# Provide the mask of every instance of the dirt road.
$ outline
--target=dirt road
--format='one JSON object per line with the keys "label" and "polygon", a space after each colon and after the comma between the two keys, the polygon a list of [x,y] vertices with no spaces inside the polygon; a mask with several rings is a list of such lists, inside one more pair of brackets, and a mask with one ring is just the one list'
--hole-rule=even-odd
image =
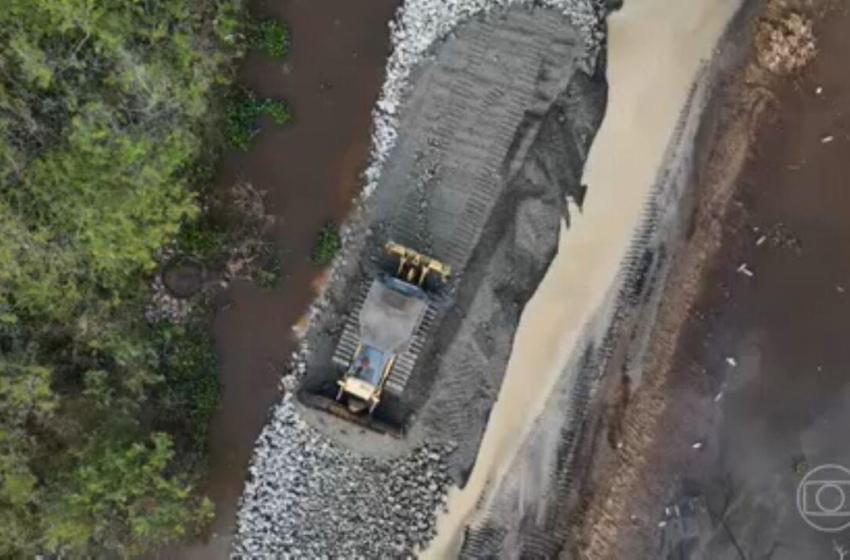
{"label": "dirt road", "polygon": [[[672,6],[662,0],[636,0],[608,18],[607,78],[610,84],[610,100],[598,136],[594,140],[582,181],[589,185],[583,209],[561,234],[557,255],[522,317],[506,376],[469,484],[449,500],[449,515],[440,520],[456,531],[439,535],[457,541],[465,525],[453,520],[462,515],[470,526],[462,555],[470,557],[508,556],[552,557],[563,543],[562,525],[567,519],[564,495],[570,480],[577,431],[608,351],[607,336],[629,293],[635,290],[641,270],[657,275],[665,268],[663,256],[680,234],[678,213],[686,190],[681,179],[690,170],[690,150],[712,81],[700,79],[698,88],[693,86],[739,2],[702,1]],[[646,321],[650,323],[655,301],[642,307]]]}

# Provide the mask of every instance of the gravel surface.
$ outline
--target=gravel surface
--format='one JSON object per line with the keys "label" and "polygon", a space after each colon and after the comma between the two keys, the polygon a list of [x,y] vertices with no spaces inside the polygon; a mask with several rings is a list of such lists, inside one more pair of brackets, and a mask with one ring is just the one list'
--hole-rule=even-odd
{"label": "gravel surface", "polygon": [[433,512],[442,504],[449,479],[441,454],[452,450],[450,445],[427,443],[408,456],[400,459],[383,461],[361,456],[336,446],[302,420],[291,398],[286,397],[261,435],[245,492],[244,505],[239,516],[237,553],[248,557],[265,556],[302,558],[336,557],[363,558],[412,556],[415,547],[423,545],[433,536]]}
{"label": "gravel surface", "polygon": [[[381,100],[376,110],[372,164],[368,170],[364,201],[380,181],[381,189],[401,187],[404,172],[397,181],[380,176],[398,139],[399,125],[408,134],[402,103],[413,71],[431,58],[434,42],[449,37],[458,24],[476,15],[513,6],[546,6],[567,14],[562,25],[575,53],[545,67],[552,76],[538,77],[542,86],[529,89],[534,106],[519,107],[516,138],[520,143],[503,154],[502,173],[512,173],[534,145],[535,160],[514,182],[503,176],[509,194],[498,199],[456,299],[456,316],[434,345],[446,349],[445,361],[436,347],[426,359],[430,370],[418,377],[431,380],[417,393],[428,395],[428,383],[436,383],[435,395],[423,408],[420,423],[443,428],[423,430],[406,442],[381,444],[396,446],[401,452],[381,454],[343,444],[303,417],[292,394],[300,381],[333,347],[334,331],[345,312],[344,304],[365,259],[359,258],[374,232],[378,203],[364,202],[344,232],[344,251],[337,260],[323,296],[311,310],[310,327],[282,385],[287,394],[259,438],[239,512],[234,550],[236,556],[406,558],[432,538],[437,514],[451,482],[457,483],[470,468],[508,357],[508,351],[482,355],[481,341],[498,341],[500,347],[509,349],[520,311],[536,287],[556,249],[559,222],[565,214],[564,196],[580,189],[577,178],[590,141],[601,116],[600,89],[576,68],[593,68],[600,41],[600,11],[592,0],[408,0],[392,26],[393,47]],[[534,143],[541,122],[559,123],[564,132],[551,131]],[[532,170],[552,168],[546,178]],[[571,81],[573,71],[586,79]],[[502,38],[501,49],[513,43]],[[558,24],[545,30],[555,34]]]}
{"label": "gravel surface", "polygon": [[506,8],[513,5],[542,6],[563,12],[574,26],[586,35],[589,47],[600,45],[603,35],[599,28],[600,16],[595,1],[589,0],[408,0],[399,11],[396,21],[391,23],[391,41],[393,51],[388,62],[386,80],[374,115],[375,125],[373,140],[372,163],[366,171],[367,184],[364,190],[365,197],[371,194],[377,186],[382,169],[398,137],[398,114],[409,85],[411,72],[429,56],[429,52],[438,41],[445,38],[462,22],[480,14]]}

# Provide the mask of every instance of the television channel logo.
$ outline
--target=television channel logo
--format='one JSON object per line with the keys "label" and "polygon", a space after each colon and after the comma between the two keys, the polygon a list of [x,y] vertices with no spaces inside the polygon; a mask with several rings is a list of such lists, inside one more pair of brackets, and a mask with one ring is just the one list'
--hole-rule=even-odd
{"label": "television channel logo", "polygon": [[824,464],[809,471],[800,482],[797,491],[797,507],[804,520],[812,527],[820,531],[833,533],[838,532],[850,527],[850,470],[842,466],[833,464]]}

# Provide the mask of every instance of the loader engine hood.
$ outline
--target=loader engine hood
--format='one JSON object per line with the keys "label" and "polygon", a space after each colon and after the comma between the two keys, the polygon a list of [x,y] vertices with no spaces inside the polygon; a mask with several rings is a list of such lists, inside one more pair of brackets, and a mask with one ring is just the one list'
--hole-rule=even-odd
{"label": "loader engine hood", "polygon": [[388,276],[377,278],[371,285],[359,317],[361,340],[363,344],[388,355],[398,355],[406,350],[428,306],[428,296],[418,287]]}

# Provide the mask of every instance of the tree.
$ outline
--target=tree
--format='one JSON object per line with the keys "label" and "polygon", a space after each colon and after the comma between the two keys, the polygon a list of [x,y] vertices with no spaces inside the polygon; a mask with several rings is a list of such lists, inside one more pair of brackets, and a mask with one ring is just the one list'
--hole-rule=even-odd
{"label": "tree", "polygon": [[56,553],[75,555],[112,551],[127,556],[137,555],[152,547],[164,545],[184,537],[197,522],[208,521],[212,514],[212,505],[207,499],[197,500],[186,482],[165,474],[174,455],[171,440],[166,434],[154,433],[148,444],[134,443],[121,446],[112,443],[94,448],[66,480],[61,480],[54,490],[62,496],[52,504],[45,525],[46,549]]}
{"label": "tree", "polygon": [[[192,487],[201,475],[202,447],[195,443],[216,404],[215,373],[203,338],[177,333],[173,344],[164,345],[159,332],[144,321],[144,308],[150,297],[150,276],[162,248],[200,214],[194,171],[214,140],[223,90],[232,78],[231,61],[244,51],[241,0],[4,0],[0,12],[0,557],[30,557],[48,552],[83,557],[134,555],[196,531],[209,518],[210,506]],[[181,423],[161,421],[175,416],[175,402],[190,412]]]}

